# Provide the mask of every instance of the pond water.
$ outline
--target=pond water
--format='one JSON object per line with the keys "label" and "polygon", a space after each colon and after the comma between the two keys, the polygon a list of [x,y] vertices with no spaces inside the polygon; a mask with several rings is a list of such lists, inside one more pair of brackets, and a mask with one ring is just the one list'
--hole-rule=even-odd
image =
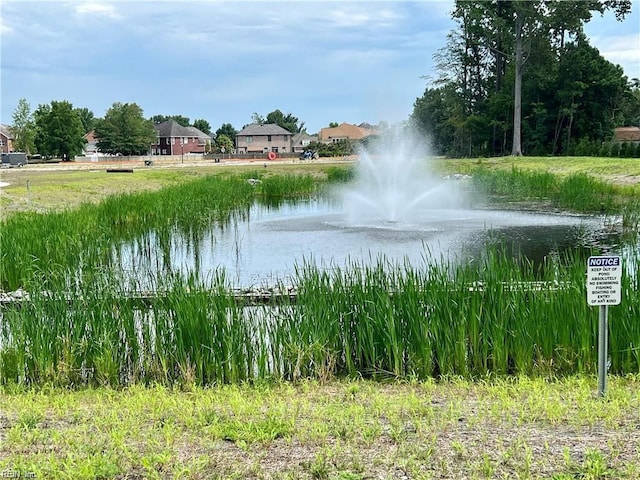
{"label": "pond water", "polygon": [[238,288],[275,285],[279,280],[287,284],[297,268],[308,262],[323,268],[341,267],[354,264],[370,264],[382,257],[391,262],[408,262],[417,267],[424,265],[426,259],[468,261],[481,257],[489,242],[499,242],[510,255],[540,264],[547,255],[560,254],[567,250],[596,247],[601,251],[614,251],[619,243],[618,235],[610,230],[610,220],[605,217],[460,208],[426,209],[411,217],[410,221],[383,221],[363,217],[359,220],[345,213],[340,201],[329,198],[317,199],[287,203],[276,207],[254,204],[246,215],[239,216],[227,225],[211,228],[198,243],[176,236],[171,239],[170,248],[162,250],[153,235],[143,242],[124,246],[120,252],[124,268],[138,272],[170,270],[184,273],[195,272],[203,279],[212,278],[217,272],[224,271],[227,280]]}

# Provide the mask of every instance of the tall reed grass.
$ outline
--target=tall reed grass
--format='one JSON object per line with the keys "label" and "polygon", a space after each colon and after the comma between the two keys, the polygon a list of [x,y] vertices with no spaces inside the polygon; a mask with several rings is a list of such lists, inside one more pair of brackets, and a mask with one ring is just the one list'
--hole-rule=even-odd
{"label": "tall reed grass", "polygon": [[583,173],[576,173],[563,177],[557,176],[548,172],[526,171],[513,167],[510,171],[482,169],[475,170],[472,179],[475,191],[490,198],[521,202],[532,201],[549,201],[554,207],[580,212],[614,213],[627,201],[621,194],[621,190],[603,181]]}
{"label": "tall reed grass", "polygon": [[[163,277],[155,288],[162,294],[147,302],[130,296],[130,287],[111,274],[96,274],[90,283],[71,285],[67,278],[57,277],[59,295],[34,292],[30,301],[3,309],[0,333],[0,378],[2,383],[75,385],[94,384],[118,386],[133,383],[210,384],[274,378],[289,379],[349,376],[422,378],[445,375],[484,376],[488,374],[558,375],[595,372],[597,356],[597,309],[587,306],[585,286],[585,259],[568,256],[547,267],[543,279],[496,248],[478,265],[462,265],[426,260],[424,265],[394,264],[381,257],[371,264],[354,263],[342,269],[322,270],[310,263],[299,267],[296,280],[299,290],[296,301],[281,298],[280,303],[250,308],[238,304],[222,274],[206,285],[194,277]],[[623,278],[623,304],[610,309],[610,340],[611,374],[639,373],[640,369],[640,279],[627,273]],[[638,271],[640,259],[626,269]]]}

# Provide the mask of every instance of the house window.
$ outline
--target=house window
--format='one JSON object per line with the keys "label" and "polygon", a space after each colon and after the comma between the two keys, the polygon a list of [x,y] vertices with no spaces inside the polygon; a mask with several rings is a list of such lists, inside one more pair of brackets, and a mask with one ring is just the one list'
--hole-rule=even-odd
{"label": "house window", "polygon": [[167,154],[167,150],[166,149],[162,149],[162,154],[165,155]]}
{"label": "house window", "polygon": [[270,142],[272,141],[272,136],[270,135],[267,136],[267,141]]}
{"label": "house window", "polygon": [[173,137],[171,137],[171,144],[174,145],[175,143],[175,138]]}
{"label": "house window", "polygon": [[248,143],[252,143],[253,141],[253,137],[251,136],[247,136],[246,138],[246,142]]}

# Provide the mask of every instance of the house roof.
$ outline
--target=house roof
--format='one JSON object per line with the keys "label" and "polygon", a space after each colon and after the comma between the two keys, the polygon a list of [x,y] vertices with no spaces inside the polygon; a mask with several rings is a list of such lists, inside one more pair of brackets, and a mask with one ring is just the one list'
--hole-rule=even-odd
{"label": "house roof", "polygon": [[318,140],[318,136],[317,134],[311,135],[306,132],[301,132],[293,135],[292,140],[292,144],[296,145],[300,144],[303,140],[316,141]]}
{"label": "house roof", "polygon": [[246,126],[239,132],[238,132],[237,136],[249,136],[256,135],[254,136],[269,135],[292,135],[292,133],[276,124],[270,123],[272,124],[251,124]]}
{"label": "house roof", "polygon": [[343,139],[358,140],[373,134],[375,133],[375,131],[363,128],[344,122],[337,127],[321,128],[319,135],[320,140],[328,140],[334,138]]}
{"label": "house roof", "polygon": [[640,141],[640,127],[619,127],[614,130],[614,140],[622,142],[629,141]]}
{"label": "house roof", "polygon": [[160,137],[188,137],[209,138],[211,137],[193,126],[185,127],[179,124],[174,120],[170,120],[154,125],[154,127]]}
{"label": "house roof", "polygon": [[8,139],[13,139],[13,136],[11,130],[9,126],[4,124],[0,124],[0,134],[7,138]]}

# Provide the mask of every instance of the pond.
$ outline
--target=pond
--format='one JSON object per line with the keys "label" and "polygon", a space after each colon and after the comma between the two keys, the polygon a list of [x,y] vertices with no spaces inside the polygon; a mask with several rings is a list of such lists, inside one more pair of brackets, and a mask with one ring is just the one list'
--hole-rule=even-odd
{"label": "pond", "polygon": [[138,276],[143,272],[177,271],[183,273],[195,272],[203,279],[211,278],[223,270],[226,279],[238,288],[275,285],[279,280],[287,284],[298,268],[309,262],[323,269],[359,264],[370,264],[382,258],[393,263],[409,262],[418,267],[427,260],[465,262],[476,260],[486,253],[488,246],[499,244],[508,255],[540,265],[548,255],[561,255],[567,250],[596,248],[600,251],[615,251],[620,243],[619,235],[611,226],[611,217],[462,208],[432,208],[424,210],[404,221],[384,221],[364,216],[359,219],[345,212],[341,200],[331,197],[319,197],[302,201],[293,201],[274,207],[257,202],[244,214],[236,216],[228,225],[212,226],[198,242],[174,235],[168,248],[161,248],[159,240],[152,235],[139,242],[122,246],[119,251],[123,269],[136,272]]}

